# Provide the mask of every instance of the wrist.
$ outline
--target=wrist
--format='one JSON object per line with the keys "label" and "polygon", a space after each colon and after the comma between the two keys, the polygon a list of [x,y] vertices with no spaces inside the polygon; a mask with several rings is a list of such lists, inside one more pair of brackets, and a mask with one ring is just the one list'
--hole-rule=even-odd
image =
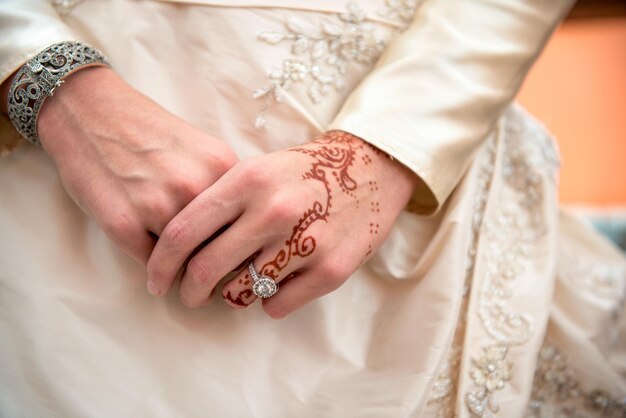
{"label": "wrist", "polygon": [[[385,188],[390,191],[390,199],[396,200],[400,203],[399,207],[402,208],[409,202],[413,193],[416,189],[424,186],[422,179],[403,164],[390,155],[361,138],[345,131],[338,131],[350,136],[375,152],[376,156],[376,163],[368,166],[368,170],[375,171],[374,175],[382,185],[386,184],[394,186]],[[332,131],[325,133],[332,135]]]}
{"label": "wrist", "polygon": [[111,68],[103,66],[86,67],[75,72],[66,77],[62,86],[57,90],[53,96],[47,98],[40,111],[37,126],[41,143],[44,150],[54,158],[54,154],[67,153],[74,143],[86,134],[86,126],[93,117],[102,118],[107,116],[101,113],[98,106],[107,99],[107,93],[115,90],[125,83]]}
{"label": "wrist", "polygon": [[20,135],[35,145],[40,145],[37,123],[40,111],[47,98],[53,96],[55,90],[63,84],[66,78],[74,72],[89,66],[109,65],[106,57],[98,50],[84,43],[71,41],[54,43],[30,59],[19,68],[9,87],[7,101],[7,113],[14,127]]}

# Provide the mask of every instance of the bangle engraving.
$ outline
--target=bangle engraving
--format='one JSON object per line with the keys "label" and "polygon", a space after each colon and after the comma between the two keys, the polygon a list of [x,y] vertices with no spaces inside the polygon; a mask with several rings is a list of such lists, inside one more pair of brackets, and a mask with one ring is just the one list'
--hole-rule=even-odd
{"label": "bangle engraving", "polygon": [[40,145],[39,137],[37,131],[37,118],[42,105],[46,98],[53,95],[55,90],[64,82],[63,78],[81,67],[96,65],[109,65],[106,57],[98,50],[86,44],[79,42],[61,42],[50,46],[29,61],[19,69],[10,87],[8,98],[8,115],[17,131],[30,142],[36,145]]}

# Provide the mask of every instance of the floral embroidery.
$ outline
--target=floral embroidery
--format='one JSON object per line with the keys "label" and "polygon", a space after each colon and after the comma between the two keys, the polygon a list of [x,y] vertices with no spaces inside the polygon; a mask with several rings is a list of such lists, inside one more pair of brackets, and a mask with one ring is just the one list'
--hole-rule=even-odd
{"label": "floral embroidery", "polygon": [[[321,21],[319,33],[305,33],[297,19],[288,15],[285,22],[285,31],[264,31],[257,36],[260,40],[273,45],[284,43],[289,45],[291,56],[282,61],[282,68],[273,70],[268,74],[269,84],[254,91],[253,98],[263,100],[263,105],[255,121],[255,127],[260,128],[266,125],[266,115],[272,103],[280,103],[284,101],[285,93],[291,89],[294,84],[306,84],[308,96],[312,103],[318,103],[332,91],[341,91],[345,83],[345,78],[352,64],[372,65],[378,58],[389,42],[376,29],[375,25],[367,21],[365,13],[356,2],[349,2],[347,6],[347,11]],[[387,0],[385,11],[390,19],[410,20],[421,1],[409,0],[398,1],[394,0]]]}
{"label": "floral embroidery", "polygon": [[429,402],[435,402],[448,396],[452,391],[454,387],[454,378],[451,373],[454,365],[452,362],[459,359],[452,356],[448,359],[441,368],[435,384],[433,387],[431,395]]}
{"label": "floral embroidery", "polygon": [[418,8],[426,0],[386,0],[384,8],[379,13],[381,16],[393,21],[397,21],[402,23],[404,27],[408,26]]}
{"label": "floral embroidery", "polygon": [[475,383],[480,389],[476,392],[467,394],[466,399],[469,411],[473,416],[486,417],[491,416],[490,412],[497,413],[500,408],[493,398],[493,393],[504,388],[506,382],[511,379],[511,373],[512,363],[507,360],[508,347],[501,345],[492,345],[483,349],[481,357],[472,360],[470,375]]}
{"label": "floral embroidery", "polygon": [[593,416],[607,418],[616,418],[626,416],[626,399],[619,400],[611,398],[606,392],[599,390],[587,392],[581,388],[581,384],[573,377],[573,373],[568,364],[569,360],[567,354],[562,351],[555,345],[546,342],[539,353],[530,401],[526,413],[526,418],[580,418]]}
{"label": "floral embroidery", "polygon": [[530,338],[532,318],[528,315],[523,313],[514,313],[509,310],[507,300],[511,297],[514,281],[524,269],[524,257],[532,247],[532,243],[524,236],[527,232],[513,203],[500,206],[490,223],[486,225],[483,233],[486,238],[489,265],[485,272],[485,276],[482,282],[478,314],[487,333],[499,343],[513,345],[522,344]]}
{"label": "floral embroidery", "polygon": [[472,359],[470,376],[478,389],[465,395],[466,406],[472,417],[491,417],[500,409],[493,393],[503,389],[510,378],[512,365],[507,358],[511,346],[524,344],[529,340],[532,332],[532,317],[525,313],[512,312],[508,306],[508,301],[513,294],[514,281],[524,270],[524,263],[532,256],[531,251],[535,242],[546,233],[543,217],[544,196],[543,191],[544,178],[554,179],[558,168],[558,154],[550,137],[536,122],[532,122],[520,108],[512,107],[503,118],[503,161],[502,170],[504,182],[495,211],[482,226],[481,236],[484,240],[486,267],[479,295],[478,314],[484,329],[495,342],[483,348],[481,356],[477,359]]}
{"label": "floral embroidery", "polygon": [[289,43],[293,57],[283,60],[282,68],[269,73],[270,84],[253,92],[253,99],[264,99],[264,104],[255,122],[255,127],[262,127],[266,124],[265,115],[273,101],[281,103],[284,99],[284,94],[294,83],[308,83],[307,93],[312,103],[317,103],[332,90],[338,91],[342,89],[345,76],[351,63],[371,64],[377,59],[386,45],[386,41],[376,32],[373,24],[366,22],[365,14],[355,2],[350,2],[347,7],[347,12],[337,15],[335,19],[324,19],[321,23],[321,31],[317,34],[307,34],[302,30],[299,22],[293,16],[287,15],[285,24],[286,32],[263,31],[258,35],[259,39],[270,44]]}
{"label": "floral embroidery", "polygon": [[65,15],[72,11],[70,10],[83,0],[51,0],[51,2],[53,6],[60,14]]}
{"label": "floral embroidery", "polygon": [[[428,404],[438,404],[437,417],[443,418],[453,416],[454,411],[451,399],[452,394],[456,391],[456,381],[458,374],[458,369],[460,364],[461,350],[460,344],[456,343],[456,337],[447,359],[441,367],[435,382],[432,388]],[[463,335],[459,333],[458,335]]]}

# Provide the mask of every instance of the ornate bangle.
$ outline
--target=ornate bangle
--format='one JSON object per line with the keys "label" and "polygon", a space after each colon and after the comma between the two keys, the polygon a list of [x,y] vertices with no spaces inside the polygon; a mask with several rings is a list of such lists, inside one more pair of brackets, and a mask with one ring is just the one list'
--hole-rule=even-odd
{"label": "ornate bangle", "polygon": [[63,79],[71,73],[82,67],[97,65],[109,65],[105,56],[98,50],[86,44],[78,42],[62,42],[51,45],[30,60],[19,69],[9,89],[8,102],[8,115],[17,131],[30,142],[36,145],[40,145],[39,137],[37,131],[37,120],[39,112],[43,103],[48,96],[52,96],[56,88],[63,84]]}

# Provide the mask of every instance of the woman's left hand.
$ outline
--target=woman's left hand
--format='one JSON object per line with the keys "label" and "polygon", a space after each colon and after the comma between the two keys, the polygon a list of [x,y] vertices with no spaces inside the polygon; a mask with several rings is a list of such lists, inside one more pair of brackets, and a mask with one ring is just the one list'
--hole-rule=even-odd
{"label": "woman's left hand", "polygon": [[[263,300],[263,308],[271,318],[281,318],[311,301],[338,288],[382,244],[420,179],[402,165],[355,136],[341,131],[330,131],[305,145],[243,160],[196,198],[165,227],[148,262],[148,288],[154,295],[163,295],[168,292],[181,268],[186,265],[179,288],[180,299],[188,307],[198,307],[208,303],[218,282],[230,272],[245,266],[251,259],[260,274],[273,278],[281,287],[274,296]],[[222,296],[233,309],[245,308],[257,298],[252,290],[252,280],[247,268],[223,286]]]}

